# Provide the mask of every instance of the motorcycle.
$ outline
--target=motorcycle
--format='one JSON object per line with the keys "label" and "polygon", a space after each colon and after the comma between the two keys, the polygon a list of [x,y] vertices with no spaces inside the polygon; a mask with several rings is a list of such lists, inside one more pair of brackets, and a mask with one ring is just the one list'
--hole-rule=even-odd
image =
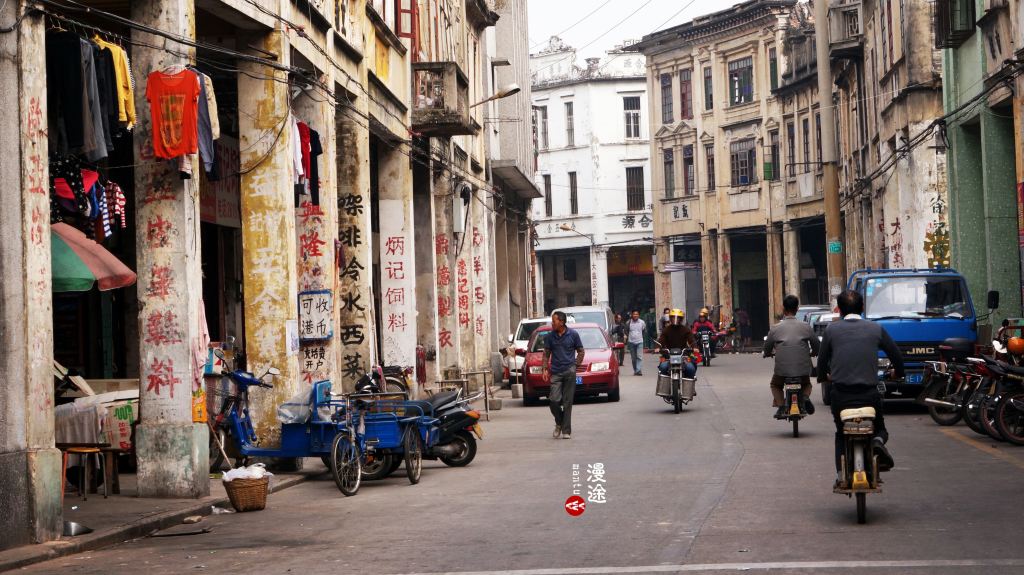
{"label": "motorcycle", "polygon": [[663,398],[665,402],[673,405],[674,413],[680,413],[683,405],[692,401],[695,396],[695,379],[683,377],[684,361],[684,356],[688,356],[697,364],[701,358],[693,350],[687,349],[674,348],[668,350],[669,372],[666,376],[659,373],[657,382],[656,395]]}
{"label": "motorcycle", "polygon": [[[477,450],[477,438],[482,440],[483,436],[482,428],[479,424],[480,415],[478,411],[469,409],[469,404],[483,397],[483,392],[467,398],[462,398],[462,389],[454,391],[438,393],[424,400],[412,402],[425,414],[430,414],[437,419],[438,438],[436,442],[422,453],[424,459],[439,460],[451,467],[462,467],[470,464],[475,457]],[[382,479],[391,475],[401,466],[403,459],[400,455],[385,453],[377,455],[372,461],[363,465],[362,470],[363,479],[370,480]],[[380,393],[379,379],[366,374],[356,383],[357,393]]]}
{"label": "motorcycle", "polygon": [[783,384],[784,398],[784,413],[785,417],[783,419],[792,423],[792,431],[794,439],[799,437],[799,421],[808,415],[805,408],[805,403],[802,391],[802,378],[792,377],[786,377]]}
{"label": "motorcycle", "polygon": [[698,335],[701,347],[701,353],[703,360],[703,364],[705,367],[710,366],[711,358],[714,344],[711,331],[705,330],[698,332]]}
{"label": "motorcycle", "polygon": [[873,407],[843,409],[839,414],[843,425],[843,447],[840,463],[840,480],[834,487],[834,493],[845,494],[856,499],[857,513],[857,523],[862,524],[866,523],[866,494],[871,493],[881,493],[881,480],[879,476],[878,457],[874,449],[874,420],[876,412]]}

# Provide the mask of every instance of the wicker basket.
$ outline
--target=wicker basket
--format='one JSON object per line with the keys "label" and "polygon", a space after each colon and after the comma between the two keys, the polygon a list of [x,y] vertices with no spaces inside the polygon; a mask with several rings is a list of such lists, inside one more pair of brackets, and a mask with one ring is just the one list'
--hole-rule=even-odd
{"label": "wicker basket", "polygon": [[270,477],[264,477],[260,479],[235,479],[231,481],[223,482],[224,487],[231,503],[236,511],[241,512],[264,510],[266,503]]}

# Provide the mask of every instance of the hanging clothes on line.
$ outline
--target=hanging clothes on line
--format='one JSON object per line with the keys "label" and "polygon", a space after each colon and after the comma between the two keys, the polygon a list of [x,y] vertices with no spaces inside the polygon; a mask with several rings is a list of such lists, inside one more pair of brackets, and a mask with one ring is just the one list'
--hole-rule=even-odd
{"label": "hanging clothes on line", "polygon": [[319,205],[319,176],[318,157],[324,153],[320,138],[319,133],[314,130],[310,129],[310,148],[309,183],[309,189],[313,205]]}
{"label": "hanging clothes on line", "polygon": [[198,104],[200,93],[199,79],[194,72],[181,68],[180,71],[155,71],[149,74],[146,89],[146,98],[149,103],[152,117],[154,156],[164,159],[173,159],[198,152]]}
{"label": "hanging clothes on line", "polygon": [[106,41],[97,36],[93,36],[93,41],[103,49],[109,51],[111,56],[115,80],[114,85],[117,107],[117,116],[119,124],[127,130],[131,130],[136,122],[134,92],[134,83],[127,53],[121,46]]}
{"label": "hanging clothes on line", "polygon": [[[208,94],[212,92],[213,88],[209,78],[193,67],[187,69],[195,73],[200,83],[200,96],[198,102],[197,130],[199,150],[205,172],[210,175],[215,169],[215,151],[211,117],[210,102]],[[216,115],[215,107],[212,115]],[[216,177],[210,179],[215,181]]]}

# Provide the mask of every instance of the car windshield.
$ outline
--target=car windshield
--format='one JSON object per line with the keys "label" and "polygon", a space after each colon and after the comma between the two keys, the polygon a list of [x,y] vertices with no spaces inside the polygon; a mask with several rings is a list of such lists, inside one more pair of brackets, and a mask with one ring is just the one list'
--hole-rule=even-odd
{"label": "car windshield", "polygon": [[540,327],[547,324],[547,322],[524,322],[520,324],[518,332],[514,339],[518,341],[524,341],[528,340],[535,330]]}
{"label": "car windshield", "polygon": [[[576,330],[578,333],[585,349],[607,349],[609,346],[603,332],[598,328],[582,328]],[[545,347],[545,342],[550,330],[546,330],[543,332],[538,333],[529,351],[534,352],[544,351]]]}
{"label": "car windshield", "polygon": [[971,315],[971,309],[966,300],[962,280],[954,277],[879,277],[866,279],[864,291],[865,299],[865,316],[870,319],[897,317],[915,318],[930,317],[957,317],[961,318]]}
{"label": "car windshield", "polygon": [[604,326],[607,321],[605,314],[599,311],[595,311],[589,312],[583,311],[581,312],[571,312],[566,314],[568,323],[593,323]]}

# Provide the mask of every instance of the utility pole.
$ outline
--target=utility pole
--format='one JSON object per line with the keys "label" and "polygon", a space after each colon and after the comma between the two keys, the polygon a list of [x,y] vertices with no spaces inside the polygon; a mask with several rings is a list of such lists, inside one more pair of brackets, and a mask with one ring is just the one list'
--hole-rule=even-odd
{"label": "utility pole", "polygon": [[837,297],[844,287],[846,280],[846,265],[838,186],[837,155],[835,139],[835,116],[832,98],[832,79],[830,63],[829,36],[829,0],[814,0],[814,11],[819,104],[821,139],[822,144],[820,161],[823,166],[823,183],[829,296],[833,309]]}

